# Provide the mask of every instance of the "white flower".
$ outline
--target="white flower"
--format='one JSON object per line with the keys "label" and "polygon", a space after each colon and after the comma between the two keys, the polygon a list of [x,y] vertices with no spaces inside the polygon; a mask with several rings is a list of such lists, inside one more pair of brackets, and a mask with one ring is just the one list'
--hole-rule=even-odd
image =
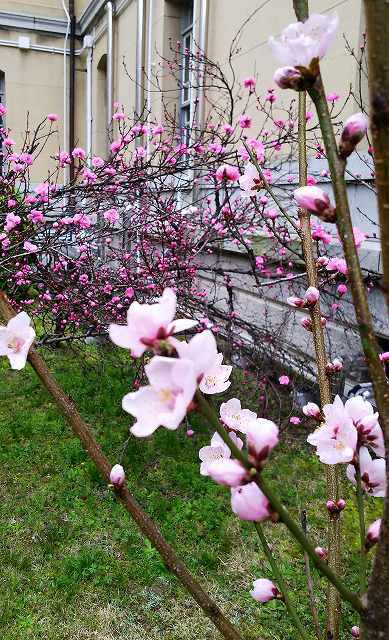
{"label": "white flower", "polygon": [[236,398],[232,398],[227,402],[220,405],[220,417],[223,423],[233,430],[245,433],[248,426],[251,422],[257,418],[257,414],[247,409],[242,409],[240,401]]}
{"label": "white flower", "polygon": [[151,385],[142,387],[138,391],[127,394],[122,401],[123,409],[138,419],[130,431],[136,436],[143,437],[150,435],[160,426],[173,430],[177,429],[187,413],[188,407],[192,400],[197,387],[196,375],[193,364],[190,360],[169,358],[156,355],[145,367],[145,372]]}
{"label": "white flower", "polygon": [[223,358],[223,354],[218,352],[215,362],[210,368],[206,370],[199,386],[201,391],[206,394],[212,394],[221,393],[227,390],[231,384],[231,383],[228,379],[232,371],[232,366],[222,364]]}
{"label": "white flower", "polygon": [[[201,461],[200,470],[200,474],[204,476],[208,476],[208,465],[215,461],[222,459],[227,459],[231,457],[231,452],[228,446],[224,442],[219,434],[215,433],[212,438],[209,446],[202,447],[199,451],[199,457]],[[243,446],[243,441],[234,434],[230,434],[231,438],[241,450]]]}
{"label": "white flower", "polygon": [[335,36],[338,25],[338,19],[337,15],[328,15],[312,14],[306,22],[299,22],[293,23],[284,29],[278,39],[271,37],[269,40],[269,44],[275,56],[283,66],[304,67],[308,68],[313,59],[320,59],[324,57]]}
{"label": "white flower", "polygon": [[20,370],[25,366],[27,358],[28,352],[35,338],[35,330],[30,326],[31,320],[26,312],[21,312],[9,320],[7,326],[0,326],[0,356],[7,356],[9,360],[12,369]]}

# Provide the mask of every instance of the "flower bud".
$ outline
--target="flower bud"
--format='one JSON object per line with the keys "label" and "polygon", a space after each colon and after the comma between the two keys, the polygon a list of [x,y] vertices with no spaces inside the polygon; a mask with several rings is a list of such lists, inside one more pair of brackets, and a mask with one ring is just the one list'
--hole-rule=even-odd
{"label": "flower bud", "polygon": [[345,500],[341,499],[340,499],[336,501],[330,500],[328,500],[326,504],[328,510],[330,514],[336,514],[343,510],[345,508],[346,504]]}
{"label": "flower bud", "polygon": [[353,626],[351,630],[351,634],[352,638],[359,639],[360,637],[360,630],[359,626]]}
{"label": "flower bud", "polygon": [[339,155],[344,159],[348,157],[354,150],[356,146],[366,134],[368,126],[368,120],[365,114],[361,113],[357,113],[348,118],[345,122],[341,137],[341,141],[339,145]]}
{"label": "flower bud", "polygon": [[304,89],[304,82],[303,77],[300,71],[294,67],[290,66],[286,66],[277,69],[274,74],[273,79],[276,85],[282,89],[292,89],[298,91]]}
{"label": "flower bud", "polygon": [[125,478],[125,474],[124,470],[122,466],[118,464],[117,464],[112,467],[110,474],[110,483],[116,487],[120,487],[123,485]]}
{"label": "flower bud", "polygon": [[231,506],[232,510],[240,519],[248,521],[262,521],[270,518],[269,504],[268,500],[254,481],[245,485],[233,488],[231,488]]}
{"label": "flower bud", "polygon": [[307,305],[309,306],[313,306],[319,299],[320,295],[319,291],[316,287],[310,286],[306,291],[304,295],[304,299]]}
{"label": "flower bud", "polygon": [[253,466],[261,466],[268,456],[271,450],[275,447],[279,440],[278,435],[279,430],[276,424],[270,420],[258,418],[258,419],[251,421],[246,428],[246,434],[248,451],[250,458],[254,458]]}
{"label": "flower bud", "polygon": [[248,481],[249,476],[247,471],[237,460],[231,459],[218,459],[208,465],[208,474],[213,480],[219,484],[231,487],[238,487]]}
{"label": "flower bud", "polygon": [[343,365],[342,361],[338,358],[336,358],[331,362],[327,363],[326,367],[326,371],[329,375],[333,374],[338,373],[343,370]]}
{"label": "flower bud", "polygon": [[318,420],[320,420],[321,416],[321,411],[319,407],[316,403],[310,402],[308,402],[302,409],[304,415],[308,417],[312,417]]}
{"label": "flower bud", "polygon": [[304,186],[294,190],[294,197],[299,207],[306,209],[311,213],[314,214],[325,222],[336,222],[336,212],[330,202],[328,194],[320,188],[316,186]]}
{"label": "flower bud", "polygon": [[326,560],[328,557],[328,550],[322,547],[318,546],[314,549],[316,556],[322,560]]}
{"label": "flower bud", "polygon": [[338,285],[337,290],[337,294],[340,296],[342,296],[346,294],[348,290],[347,286],[344,284],[342,283]]}
{"label": "flower bud", "polygon": [[272,581],[264,578],[265,579],[259,579],[253,582],[253,590],[249,592],[253,598],[259,602],[265,603],[275,598],[280,598],[281,596],[279,591]]}
{"label": "flower bud", "polygon": [[304,328],[309,331],[312,331],[312,322],[310,318],[306,317],[305,317],[300,320],[300,321],[301,326]]}
{"label": "flower bud", "polygon": [[297,308],[302,308],[306,305],[305,304],[303,299],[296,296],[291,296],[287,298],[287,303],[291,306]]}
{"label": "flower bud", "polygon": [[380,533],[381,523],[381,519],[377,519],[369,526],[366,537],[365,542],[365,550],[367,551],[378,542]]}

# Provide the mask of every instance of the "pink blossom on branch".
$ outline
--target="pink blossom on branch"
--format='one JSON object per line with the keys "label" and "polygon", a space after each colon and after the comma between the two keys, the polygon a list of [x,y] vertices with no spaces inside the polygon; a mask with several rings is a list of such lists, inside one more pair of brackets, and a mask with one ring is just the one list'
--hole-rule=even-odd
{"label": "pink blossom on branch", "polygon": [[26,312],[21,312],[11,318],[6,326],[0,326],[0,356],[7,356],[9,360],[12,369],[21,370],[25,366],[29,350],[35,338],[35,332],[31,325],[31,320]]}
{"label": "pink blossom on branch", "polygon": [[269,44],[275,57],[279,60],[282,65],[296,67],[302,67],[309,68],[313,60],[323,58],[327,52],[335,36],[338,25],[338,19],[336,15],[329,15],[313,14],[304,22],[293,23],[284,29],[278,39],[271,37],[269,40]]}
{"label": "pink blossom on branch", "polygon": [[365,548],[367,551],[378,542],[380,534],[381,524],[382,521],[381,518],[374,521],[368,528],[365,543]]}
{"label": "pink blossom on branch", "polygon": [[368,127],[368,117],[363,113],[356,113],[348,118],[344,124],[344,127],[341,136],[341,140],[339,146],[339,153],[342,158],[347,158],[354,150],[357,145],[363,138],[366,134]]}
{"label": "pink blossom on branch", "polygon": [[269,502],[267,498],[259,488],[256,483],[252,482],[241,486],[231,488],[231,506],[232,510],[240,519],[248,521],[264,521],[270,517]]}
{"label": "pink blossom on branch", "polygon": [[306,209],[311,213],[317,216],[325,222],[335,222],[336,218],[336,213],[330,202],[329,195],[320,188],[316,186],[304,186],[294,190],[294,197],[297,203],[301,208]]}
{"label": "pink blossom on branch", "polygon": [[119,464],[115,464],[112,468],[110,474],[110,483],[116,487],[121,487],[123,484],[125,480],[125,473],[123,467]]}
{"label": "pink blossom on branch", "polygon": [[223,353],[218,353],[215,361],[211,367],[205,371],[202,379],[200,383],[199,388],[203,393],[208,394],[222,393],[230,387],[231,383],[229,380],[232,370],[232,365],[222,365],[223,357]]}
{"label": "pink blossom on branch", "polygon": [[155,304],[139,304],[136,300],[131,304],[127,313],[127,325],[110,324],[109,329],[110,339],[117,345],[123,348],[129,349],[134,357],[139,357],[149,348],[156,348],[160,340],[165,340],[173,334],[191,328],[196,325],[197,321],[182,319],[174,319],[176,312],[176,295],[172,289],[167,288]]}
{"label": "pink blossom on branch", "polygon": [[[362,485],[363,489],[370,495],[376,497],[385,497],[386,493],[386,467],[384,458],[373,459],[366,447],[361,447],[359,454],[359,462]],[[354,465],[348,465],[346,472],[348,479],[356,486],[356,471]]]}
{"label": "pink blossom on branch", "polygon": [[220,417],[223,423],[232,430],[241,432],[242,433],[246,433],[247,428],[250,423],[257,418],[257,414],[248,409],[242,409],[241,404],[239,399],[233,398],[220,405]]}
{"label": "pink blossom on branch", "polygon": [[208,475],[217,483],[224,486],[237,487],[248,481],[249,476],[247,470],[243,467],[239,461],[233,459],[221,458],[208,464],[207,467]]}
{"label": "pink blossom on branch", "polygon": [[260,602],[265,603],[275,598],[280,598],[281,594],[277,588],[271,580],[263,578],[253,581],[253,589],[250,593],[254,599]]}
{"label": "pink blossom on branch", "polygon": [[145,367],[145,372],[150,384],[130,393],[123,397],[122,404],[123,409],[138,420],[130,430],[136,437],[145,437],[152,434],[160,425],[172,431],[177,429],[184,418],[197,388],[196,374],[192,362],[188,360],[175,359],[160,356],[156,356]]}
{"label": "pink blossom on branch", "polygon": [[316,452],[319,458],[322,463],[331,465],[350,462],[353,460],[357,445],[358,435],[352,420],[348,414],[339,396],[336,396],[334,402],[323,406],[323,413],[325,417],[324,423],[308,436],[307,441],[311,444],[316,447]]}
{"label": "pink blossom on branch", "polygon": [[238,168],[230,165],[224,164],[219,167],[216,171],[216,178],[218,182],[227,181],[235,181],[239,179],[240,175]]}
{"label": "pink blossom on branch", "polygon": [[[215,433],[212,438],[209,446],[202,447],[199,451],[199,457],[201,461],[200,470],[200,474],[204,476],[208,476],[208,466],[213,462],[225,458],[231,458],[231,452],[228,446],[224,442],[219,434]],[[243,441],[231,432],[230,437],[239,449],[242,449],[243,445]]]}

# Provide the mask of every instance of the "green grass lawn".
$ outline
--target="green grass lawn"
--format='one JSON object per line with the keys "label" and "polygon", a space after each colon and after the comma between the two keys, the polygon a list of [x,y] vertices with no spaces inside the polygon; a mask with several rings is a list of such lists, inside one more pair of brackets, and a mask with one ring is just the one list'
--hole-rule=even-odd
{"label": "green grass lawn", "polygon": [[[175,578],[169,575],[156,551],[140,536],[134,523],[117,503],[46,394],[29,365],[21,372],[11,371],[3,358],[0,367],[0,637],[4,640],[158,640],[214,640],[221,637]],[[297,637],[279,601],[261,607],[249,595],[253,578],[272,577],[251,524],[238,521],[229,508],[229,492],[199,475],[198,449],[209,442],[210,428],[195,414],[189,418],[196,435],[188,439],[183,427],[174,433],[160,428],[153,437],[143,440],[128,438],[129,416],[121,411],[121,398],[130,388],[133,375],[130,362],[121,350],[86,348],[76,353],[62,349],[44,354],[49,365],[68,394],[74,398],[82,415],[92,425],[96,436],[113,464],[122,458],[131,490],[168,540],[248,640],[289,640]],[[284,501],[298,518],[298,505],[307,509],[311,536],[325,547],[325,487],[323,469],[305,442],[303,426],[286,433],[265,473],[277,485]],[[265,525],[287,581],[293,591],[299,614],[305,625],[310,625],[302,556],[281,525]],[[344,514],[345,568],[347,584],[354,589],[358,542],[357,522],[349,484],[345,482],[344,496],[349,500]],[[344,607],[344,638],[358,620]],[[368,522],[380,511],[382,501],[370,499]],[[320,612],[323,616],[323,582],[316,579]]]}

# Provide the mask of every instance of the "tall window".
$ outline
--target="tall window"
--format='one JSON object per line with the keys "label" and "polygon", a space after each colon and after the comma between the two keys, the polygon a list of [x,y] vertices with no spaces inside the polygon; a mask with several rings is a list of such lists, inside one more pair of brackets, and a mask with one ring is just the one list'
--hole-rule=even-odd
{"label": "tall window", "polygon": [[[0,71],[0,103],[5,104],[5,76],[4,72]],[[3,135],[0,134],[0,176],[3,172],[3,146],[2,142],[3,140]],[[5,117],[0,115],[0,129],[5,126]]]}
{"label": "tall window", "polygon": [[190,56],[186,54],[192,52],[193,42],[193,0],[191,0],[184,6],[181,22],[181,48],[183,59],[182,58],[180,104],[180,126],[183,132],[183,142],[189,144],[191,121],[191,100],[192,96],[191,85]]}

